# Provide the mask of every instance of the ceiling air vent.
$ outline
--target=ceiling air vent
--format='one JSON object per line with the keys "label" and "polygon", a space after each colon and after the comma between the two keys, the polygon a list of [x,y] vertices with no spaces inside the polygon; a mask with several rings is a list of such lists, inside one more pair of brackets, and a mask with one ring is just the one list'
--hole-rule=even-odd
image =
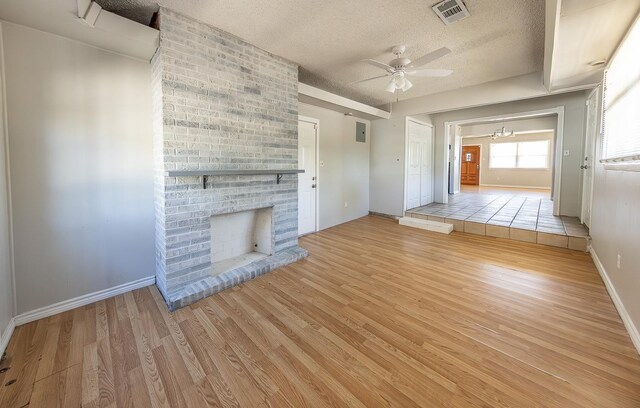
{"label": "ceiling air vent", "polygon": [[467,17],[471,15],[462,0],[444,0],[431,7],[445,25],[450,25]]}

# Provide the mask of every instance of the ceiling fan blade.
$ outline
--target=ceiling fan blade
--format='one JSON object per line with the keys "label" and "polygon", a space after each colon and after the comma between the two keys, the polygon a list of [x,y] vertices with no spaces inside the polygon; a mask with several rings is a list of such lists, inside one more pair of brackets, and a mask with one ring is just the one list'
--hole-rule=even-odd
{"label": "ceiling fan blade", "polygon": [[411,62],[406,68],[417,68],[443,57],[452,51],[446,47],[441,47],[443,48],[438,49],[427,54]]}
{"label": "ceiling fan blade", "polygon": [[355,84],[362,83],[370,81],[377,79],[388,77],[388,74],[384,74],[386,75],[382,75],[365,79],[349,83],[351,84]]}
{"label": "ceiling fan blade", "polygon": [[363,61],[371,65],[385,70],[388,72],[393,72],[394,68],[390,66],[389,65],[379,61],[371,59],[365,59]]}
{"label": "ceiling fan blade", "polygon": [[419,70],[409,71],[405,74],[409,75],[421,77],[445,77],[450,75],[454,72],[452,70],[442,69],[421,69]]}

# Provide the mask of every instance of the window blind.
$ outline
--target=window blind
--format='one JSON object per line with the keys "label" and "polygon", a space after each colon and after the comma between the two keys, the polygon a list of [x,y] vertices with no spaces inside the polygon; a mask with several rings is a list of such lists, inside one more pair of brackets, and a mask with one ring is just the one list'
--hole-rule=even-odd
{"label": "window blind", "polygon": [[602,161],[617,161],[640,160],[640,23],[637,19],[626,37],[620,45],[605,75],[604,108],[603,129],[604,133]]}

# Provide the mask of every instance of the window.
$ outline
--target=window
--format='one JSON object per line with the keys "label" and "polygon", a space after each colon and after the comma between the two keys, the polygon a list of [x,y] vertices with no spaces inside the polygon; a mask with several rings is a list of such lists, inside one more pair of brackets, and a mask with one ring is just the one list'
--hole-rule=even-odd
{"label": "window", "polygon": [[515,168],[517,163],[517,143],[492,143],[490,146],[490,168]]}
{"label": "window", "polygon": [[490,143],[490,159],[489,168],[510,168],[533,169],[547,169],[549,166],[549,141],[534,141],[514,143]]}
{"label": "window", "polygon": [[616,52],[606,73],[605,81],[603,130],[604,134],[602,148],[602,161],[609,162],[640,161],[640,100],[640,51],[640,20],[636,20]]}

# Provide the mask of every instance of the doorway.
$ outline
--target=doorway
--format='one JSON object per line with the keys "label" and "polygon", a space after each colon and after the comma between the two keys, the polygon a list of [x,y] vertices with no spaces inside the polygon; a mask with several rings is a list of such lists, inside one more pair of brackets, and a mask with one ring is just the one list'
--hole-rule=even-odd
{"label": "doorway", "polygon": [[461,184],[466,185],[479,185],[480,177],[480,152],[481,146],[474,146],[468,145],[462,147],[461,175],[460,178]]}
{"label": "doorway", "polygon": [[299,235],[309,234],[317,231],[318,221],[318,180],[317,176],[319,120],[300,116],[298,123],[298,168],[305,171],[298,175],[298,230]]}
{"label": "doorway", "polygon": [[[438,184],[445,187],[439,190],[438,202],[445,204],[449,202],[449,194],[446,186],[456,182],[450,178],[455,176],[455,171],[449,171],[450,160],[450,149],[461,152],[462,138],[455,137],[457,130],[460,126],[479,124],[491,124],[498,125],[508,121],[534,119],[548,117],[553,117],[554,129],[553,139],[548,156],[551,173],[551,189],[550,193],[554,215],[560,215],[561,181],[561,176],[563,153],[564,113],[564,106],[525,112],[513,113],[496,116],[482,117],[451,121],[444,121],[444,139],[452,144],[445,143],[442,150],[436,153],[442,155],[444,162],[441,170],[442,178],[438,180]],[[514,156],[512,152],[514,148],[513,144],[503,148],[512,150],[509,156]],[[483,156],[491,155],[490,151],[484,151]],[[484,173],[482,183],[486,183],[484,179],[488,174]],[[541,144],[535,149],[542,150]],[[498,150],[494,156],[499,156]],[[511,187],[520,187],[513,184]],[[452,165],[456,164],[454,159]],[[453,193],[457,192],[455,187]],[[518,156],[516,147],[516,157]]]}
{"label": "doorway", "polygon": [[434,142],[432,125],[411,118],[407,118],[406,126],[405,191],[405,210],[429,204],[433,202],[433,143]]}

